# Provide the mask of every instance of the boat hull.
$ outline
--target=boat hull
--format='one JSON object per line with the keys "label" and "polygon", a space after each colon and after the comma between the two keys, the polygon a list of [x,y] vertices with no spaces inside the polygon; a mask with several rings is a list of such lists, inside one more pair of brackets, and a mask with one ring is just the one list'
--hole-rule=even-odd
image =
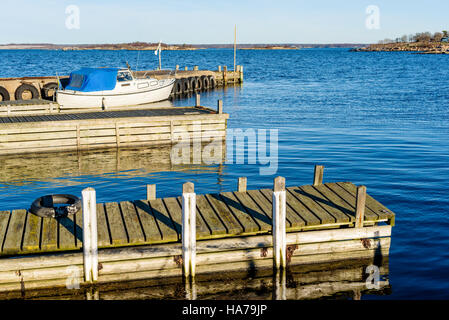
{"label": "boat hull", "polygon": [[175,80],[169,81],[163,85],[153,88],[150,87],[132,92],[119,93],[114,91],[88,92],[80,92],[68,90],[61,90],[57,92],[57,97],[56,99],[61,109],[84,108],[105,108],[139,105],[166,100],[169,98],[173,88]]}

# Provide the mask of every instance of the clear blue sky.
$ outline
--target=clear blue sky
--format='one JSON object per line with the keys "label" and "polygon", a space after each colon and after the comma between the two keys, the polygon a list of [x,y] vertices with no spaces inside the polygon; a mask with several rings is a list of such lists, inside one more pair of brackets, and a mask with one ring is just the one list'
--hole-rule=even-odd
{"label": "clear blue sky", "polygon": [[[167,43],[232,43],[234,23],[238,28],[238,43],[332,43],[351,42],[371,43],[386,38],[395,38],[402,35],[424,31],[434,32],[449,28],[449,1],[445,0],[383,0],[379,1],[371,0],[323,0],[319,1],[283,0],[227,0],[223,1],[203,0],[108,0],[0,0],[0,43],[113,43],[138,41],[155,42],[161,40]],[[370,5],[377,5],[380,10],[380,29],[369,30],[364,24],[367,17],[366,8]],[[66,7],[72,4],[80,8],[80,30],[66,28]]]}

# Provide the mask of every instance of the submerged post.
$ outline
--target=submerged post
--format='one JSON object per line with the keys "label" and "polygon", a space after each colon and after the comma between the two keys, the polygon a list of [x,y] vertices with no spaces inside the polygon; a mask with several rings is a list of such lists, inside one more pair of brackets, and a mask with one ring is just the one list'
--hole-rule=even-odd
{"label": "submerged post", "polygon": [[314,178],[313,185],[316,186],[321,185],[323,182],[323,178],[324,166],[322,165],[315,165],[314,174]]}
{"label": "submerged post", "polygon": [[284,177],[277,177],[274,179],[273,198],[272,232],[273,236],[273,252],[274,262],[276,269],[285,268],[286,266],[286,230],[285,226],[286,216],[286,202],[285,179]]}
{"label": "submerged post", "polygon": [[154,184],[148,184],[147,187],[147,200],[155,200],[156,198],[156,185]]}
{"label": "submerged post", "polygon": [[195,106],[198,107],[200,106],[200,94],[197,93],[195,97]]}
{"label": "submerged post", "polygon": [[96,199],[96,193],[94,188],[87,188],[82,191],[82,199],[83,221],[83,247],[84,269],[84,278],[86,282],[90,282],[97,281],[98,277],[98,256],[97,233]]}
{"label": "submerged post", "polygon": [[357,188],[356,201],[356,215],[355,228],[359,228],[363,227],[364,217],[365,212],[366,194],[366,186],[358,186]]}
{"label": "submerged post", "polygon": [[246,192],[247,190],[247,177],[239,177],[238,180],[238,192]]}
{"label": "submerged post", "polygon": [[194,192],[194,183],[188,182],[183,184],[182,205],[182,254],[184,275],[187,279],[190,275],[193,279],[195,275],[196,253],[196,195]]}

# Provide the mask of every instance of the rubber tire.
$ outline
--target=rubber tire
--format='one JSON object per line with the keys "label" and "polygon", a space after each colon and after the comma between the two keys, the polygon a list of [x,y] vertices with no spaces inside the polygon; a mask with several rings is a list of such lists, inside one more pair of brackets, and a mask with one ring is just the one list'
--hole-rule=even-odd
{"label": "rubber tire", "polygon": [[202,87],[204,90],[209,89],[210,85],[209,78],[206,76],[202,76],[201,79],[202,83]]}
{"label": "rubber tire", "polygon": [[197,82],[195,77],[189,77],[188,80],[190,84],[190,90],[192,91],[196,91],[197,86]]}
{"label": "rubber tire", "polygon": [[209,88],[213,89],[214,88],[216,87],[216,82],[215,77],[211,75],[210,77],[209,75]]}
{"label": "rubber tire", "polygon": [[196,81],[196,89],[197,91],[201,91],[203,88],[201,79],[199,77],[195,77]]}
{"label": "rubber tire", "polygon": [[32,85],[28,84],[22,84],[16,89],[15,94],[15,100],[20,101],[18,100],[23,100],[22,97],[24,91],[30,91],[32,95],[32,98],[30,99],[38,99],[39,97],[39,93],[37,89]]}
{"label": "rubber tire", "polygon": [[182,81],[181,80],[183,90],[182,90],[184,94],[188,94],[191,91],[190,84],[189,80],[185,78],[183,78]]}
{"label": "rubber tire", "polygon": [[61,215],[65,216],[74,214],[80,211],[82,207],[81,200],[77,197],[73,195],[65,194],[57,194],[53,195],[47,195],[34,200],[29,211],[34,214],[41,217],[58,217],[57,211],[54,207],[54,204],[68,204],[73,210],[67,210],[67,207],[64,207],[64,213]]}
{"label": "rubber tire", "polygon": [[0,86],[0,95],[2,98],[1,102],[2,101],[8,101],[10,100],[10,96],[8,91],[3,87]]}
{"label": "rubber tire", "polygon": [[175,95],[179,95],[182,94],[182,84],[181,79],[177,79],[175,83]]}
{"label": "rubber tire", "polygon": [[[54,96],[58,87],[58,84],[54,82],[51,82],[44,85],[41,91],[41,95],[43,99],[47,100],[54,101]],[[54,95],[50,96],[49,97],[48,92],[49,90],[53,90],[55,91]]]}

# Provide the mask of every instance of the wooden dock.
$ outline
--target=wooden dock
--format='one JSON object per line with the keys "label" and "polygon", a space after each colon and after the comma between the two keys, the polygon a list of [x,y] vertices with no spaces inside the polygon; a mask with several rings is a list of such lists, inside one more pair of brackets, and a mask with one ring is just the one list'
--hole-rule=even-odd
{"label": "wooden dock", "polygon": [[8,116],[0,117],[0,155],[36,152],[47,152],[81,150],[144,146],[166,144],[170,144],[177,141],[179,133],[184,132],[191,134],[198,129],[201,140],[210,140],[219,137],[225,137],[228,115],[222,112],[221,100],[219,100],[217,110],[203,107],[198,104],[194,107],[162,107],[156,108],[90,112],[17,116]]}
{"label": "wooden dock", "polygon": [[[186,194],[195,197],[196,205],[194,209],[196,246],[196,274],[205,274],[244,270],[272,266],[277,250],[273,222],[278,214],[276,192],[284,192],[285,220],[276,223],[285,223],[285,237],[286,245],[283,259],[289,265],[325,263],[350,259],[371,259],[388,256],[395,214],[368,194],[359,193],[365,189],[348,182],[328,183],[322,184],[316,178],[313,185],[289,187],[280,191],[270,189],[248,190],[241,185],[238,191],[204,195]],[[102,283],[163,277],[181,277],[185,269],[183,227],[185,196],[172,198],[155,198],[155,189],[151,186],[146,200],[94,204],[98,257],[98,269],[92,274],[95,282]],[[75,277],[78,282],[86,285],[92,281],[83,277],[90,250],[83,245],[84,226],[83,213],[79,212],[73,216],[58,219],[37,217],[24,209],[0,212],[0,291],[32,289],[67,285],[68,268],[79,270]]]}

